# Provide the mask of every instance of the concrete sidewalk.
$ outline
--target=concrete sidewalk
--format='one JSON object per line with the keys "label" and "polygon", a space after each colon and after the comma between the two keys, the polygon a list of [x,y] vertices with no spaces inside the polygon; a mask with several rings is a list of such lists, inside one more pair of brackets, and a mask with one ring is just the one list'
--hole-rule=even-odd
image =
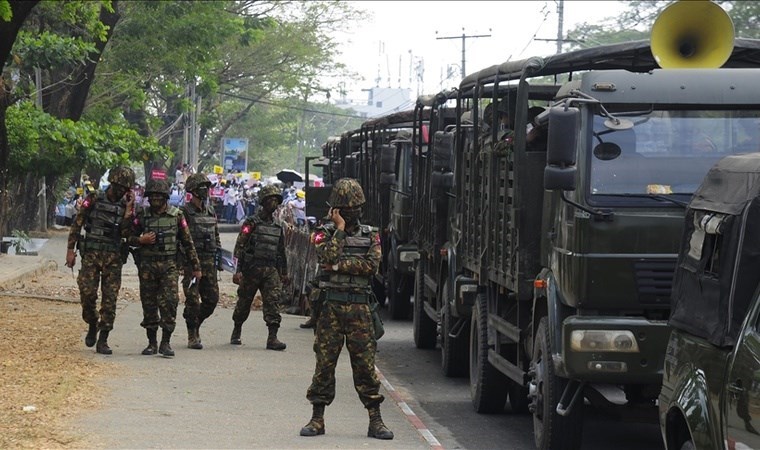
{"label": "concrete sidewalk", "polygon": [[[253,311],[243,327],[243,346],[231,346],[229,340],[233,322],[231,309],[219,308],[204,324],[201,330],[204,350],[193,350],[186,348],[187,334],[181,316],[183,305],[179,305],[177,329],[172,339],[175,358],[140,355],[147,342],[144,331],[139,325],[143,315],[139,303],[119,301],[115,327],[108,341],[115,353],[110,356],[99,355],[82,343],[81,350],[83,356],[116,365],[117,376],[103,381],[107,394],[101,408],[79,416],[73,424],[73,432],[88,437],[101,448],[266,448],[270,449],[325,448],[359,449],[364,448],[424,449],[431,448],[386,389],[390,384],[380,388],[386,399],[381,408],[385,423],[395,434],[395,440],[383,441],[366,437],[368,417],[353,387],[349,357],[346,351],[342,353],[337,370],[337,394],[334,403],[325,410],[326,435],[314,437],[299,437],[299,430],[311,417],[311,407],[305,397],[314,369],[313,332],[298,327],[306,318],[284,314],[279,336],[288,346],[284,352],[265,350],[267,331],[260,311]],[[49,257],[65,253],[65,239],[51,239],[52,249],[43,249],[39,257],[0,255],[0,292],[47,270],[63,270]]]}

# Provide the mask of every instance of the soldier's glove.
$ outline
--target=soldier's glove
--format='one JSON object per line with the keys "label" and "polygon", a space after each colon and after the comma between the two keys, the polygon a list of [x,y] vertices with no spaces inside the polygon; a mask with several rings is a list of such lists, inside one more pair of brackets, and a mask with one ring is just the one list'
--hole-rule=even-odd
{"label": "soldier's glove", "polygon": [[236,272],[233,276],[232,281],[234,284],[239,285],[242,278],[242,273],[240,272]]}

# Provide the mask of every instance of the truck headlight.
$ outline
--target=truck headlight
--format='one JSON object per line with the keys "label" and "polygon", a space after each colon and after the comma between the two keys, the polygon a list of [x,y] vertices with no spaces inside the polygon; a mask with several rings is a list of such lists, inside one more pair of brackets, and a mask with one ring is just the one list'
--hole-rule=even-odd
{"label": "truck headlight", "polygon": [[639,353],[639,348],[637,342],[632,332],[627,330],[574,330],[571,334],[571,350],[579,352],[608,352]]}

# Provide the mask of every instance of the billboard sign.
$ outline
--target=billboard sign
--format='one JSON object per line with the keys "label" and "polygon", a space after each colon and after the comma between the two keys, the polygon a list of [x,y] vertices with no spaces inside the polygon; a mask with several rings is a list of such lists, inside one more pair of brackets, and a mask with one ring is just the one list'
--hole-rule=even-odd
{"label": "billboard sign", "polygon": [[248,139],[242,138],[224,138],[222,141],[222,164],[225,174],[231,170],[233,173],[238,172],[242,173],[247,172]]}

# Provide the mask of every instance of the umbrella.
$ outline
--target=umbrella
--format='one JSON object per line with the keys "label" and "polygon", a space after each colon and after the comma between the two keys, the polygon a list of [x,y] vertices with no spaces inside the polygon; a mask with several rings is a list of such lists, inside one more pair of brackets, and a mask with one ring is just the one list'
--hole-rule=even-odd
{"label": "umbrella", "polygon": [[288,169],[283,169],[276,174],[276,177],[281,181],[285,183],[299,182],[303,182],[303,176],[299,173],[294,170]]}

